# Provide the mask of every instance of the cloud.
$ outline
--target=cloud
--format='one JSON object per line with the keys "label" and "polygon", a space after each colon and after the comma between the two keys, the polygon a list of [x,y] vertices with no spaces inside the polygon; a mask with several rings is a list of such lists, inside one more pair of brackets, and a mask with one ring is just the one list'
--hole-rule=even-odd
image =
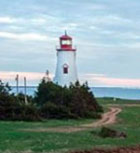
{"label": "cloud", "polygon": [[[0,23],[1,23],[0,27],[5,28],[7,31],[11,31],[11,27],[16,27],[16,29],[14,28],[12,29],[16,30],[22,29],[23,33],[24,32],[30,29],[30,31],[35,30],[36,30],[36,27],[38,27],[37,31],[41,32],[44,28],[46,29],[51,28],[53,28],[51,27],[55,25],[55,27],[59,27],[60,24],[64,26],[64,25],[61,18],[58,18],[54,16],[41,14],[37,16],[27,17],[23,16],[19,17],[13,16],[1,16],[0,19]],[[71,27],[73,26],[75,25],[71,25]],[[4,23],[4,27],[3,26]],[[17,28],[18,26],[18,29]]]}
{"label": "cloud", "polygon": [[111,86],[119,86],[134,87],[140,87],[140,79],[135,79],[121,78],[111,78],[105,77],[102,77],[98,78],[94,78],[95,80],[100,82],[106,85]]}
{"label": "cloud", "polygon": [[133,42],[131,43],[127,44],[129,43],[125,44],[124,45],[124,46],[134,49],[140,49],[140,43],[138,42]]}
{"label": "cloud", "polygon": [[107,9],[107,6],[105,5],[100,4],[96,4],[92,5],[93,4],[88,4],[87,9],[90,10],[95,10],[93,11],[98,10],[103,10]]}
{"label": "cloud", "polygon": [[0,17],[0,23],[7,23],[8,24],[15,23],[17,21],[13,18],[9,17]]}
{"label": "cloud", "polygon": [[[51,3],[47,0],[41,2],[32,0],[24,2],[17,0],[13,2],[2,0],[0,8],[0,47],[0,69],[6,71],[10,70],[17,71],[37,71],[41,72],[48,67],[54,73],[56,58],[54,48],[55,44],[58,43],[58,37],[67,29],[69,34],[74,38],[73,42],[77,47],[77,59],[79,70],[80,80],[88,80],[91,85],[110,86],[114,86],[119,84],[123,86],[128,83],[124,81],[120,81],[125,79],[130,83],[133,79],[127,80],[130,77],[139,77],[140,73],[138,70],[139,57],[140,53],[139,51],[140,47],[139,41],[140,37],[139,30],[140,32],[139,11],[139,2],[133,6],[133,10],[131,9],[134,2],[129,2],[127,0],[122,4],[121,0],[114,2],[110,0],[108,1],[103,0],[99,2],[98,0],[93,1],[75,0],[67,1],[63,0],[59,2],[55,0]],[[81,73],[104,73],[107,75],[99,74],[90,74],[86,75]],[[114,81],[114,85],[111,85],[110,80]],[[113,73],[114,77],[115,78],[107,76],[112,76]],[[23,4],[27,2],[27,6]],[[35,76],[30,74],[33,78]],[[127,1],[127,5],[124,4]],[[115,77],[116,73],[117,77]]]}
{"label": "cloud", "polygon": [[101,25],[99,26],[110,25],[122,25],[126,24],[124,25],[128,24],[132,24],[134,22],[130,19],[126,18],[120,16],[120,15],[113,14],[111,15],[105,15],[99,16],[101,15],[96,15],[94,18],[90,19],[90,22],[95,25]]}
{"label": "cloud", "polygon": [[1,78],[0,79],[4,80],[2,79],[7,80],[11,80],[15,79],[16,75],[18,74],[21,78],[26,77],[30,80],[32,80],[41,79],[44,75],[44,73],[30,72],[11,72],[7,71],[9,72],[1,71],[0,70],[0,74]]}
{"label": "cloud", "polygon": [[0,19],[0,23],[11,24],[26,24],[24,23],[28,24],[26,23],[31,24],[38,24],[36,25],[41,24],[42,24],[42,25],[47,23],[49,19],[49,21],[53,21],[56,19],[50,16],[45,15],[41,15],[40,17],[27,18],[23,17],[17,18],[19,17],[9,16],[1,16]]}
{"label": "cloud", "polygon": [[97,85],[108,86],[115,87],[113,86],[120,87],[140,87],[140,79],[136,79],[122,78],[118,78],[108,77],[103,74],[85,74],[85,76],[84,76],[87,80],[88,82],[89,80],[90,84],[94,85],[95,82],[96,84]]}
{"label": "cloud", "polygon": [[[11,71],[13,72],[7,71],[0,71],[0,79],[5,82],[10,82],[8,83],[13,84],[15,81],[16,76],[18,73],[19,77],[19,82],[22,83],[25,76],[27,79],[28,84],[32,84],[32,82],[37,83],[34,85],[38,85],[37,84],[45,75],[45,73],[33,72],[17,72]],[[49,75],[51,79],[53,78],[53,74],[49,74]]]}
{"label": "cloud", "polygon": [[[88,81],[91,87],[92,86],[98,86],[115,87],[113,86],[120,87],[140,87],[140,79],[136,79],[122,78],[118,78],[108,77],[103,74],[98,74],[88,73],[86,74],[80,74],[80,82],[83,82]],[[0,71],[0,79],[5,82],[9,82],[10,84],[14,84],[17,73],[19,76],[19,81],[21,85],[25,76],[27,79],[28,85],[37,85],[41,79],[45,76],[45,73],[31,72],[20,72]],[[54,75],[52,74],[50,74],[51,81],[52,80],[53,80]]]}
{"label": "cloud", "polygon": [[1,38],[5,38],[19,40],[30,41],[28,40],[35,41],[44,41],[57,40],[54,38],[50,38],[45,35],[40,34],[36,33],[16,33],[4,32],[0,32],[0,36]]}
{"label": "cloud", "polygon": [[33,18],[35,19],[31,19],[29,22],[33,24],[37,24],[42,25],[47,23],[47,20],[44,18]]}

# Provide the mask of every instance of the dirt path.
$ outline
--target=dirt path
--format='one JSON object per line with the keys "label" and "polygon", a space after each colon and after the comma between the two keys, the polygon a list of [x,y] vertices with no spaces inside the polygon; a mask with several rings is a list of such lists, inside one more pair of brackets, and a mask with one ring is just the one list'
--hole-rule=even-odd
{"label": "dirt path", "polygon": [[121,108],[117,107],[110,107],[110,108],[109,112],[107,112],[103,114],[101,119],[95,122],[89,124],[85,124],[78,126],[74,127],[70,126],[63,127],[47,128],[30,129],[24,129],[24,131],[40,132],[63,132],[67,133],[80,131],[85,130],[89,128],[98,127],[107,125],[112,124],[114,124],[116,121],[117,114],[118,114],[122,111]]}
{"label": "dirt path", "polygon": [[106,125],[115,123],[116,121],[117,114],[118,114],[122,111],[121,108],[115,107],[111,107],[109,112],[105,113],[102,115],[102,119],[96,122],[90,124],[86,124],[82,126],[90,128],[91,126],[91,128],[94,127],[105,126]]}

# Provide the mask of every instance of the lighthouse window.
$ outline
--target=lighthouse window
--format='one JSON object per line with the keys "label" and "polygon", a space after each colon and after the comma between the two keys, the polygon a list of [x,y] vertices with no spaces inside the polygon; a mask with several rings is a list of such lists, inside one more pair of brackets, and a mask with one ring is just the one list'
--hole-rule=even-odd
{"label": "lighthouse window", "polygon": [[68,74],[68,66],[69,65],[65,64],[63,66],[63,72],[64,74]]}
{"label": "lighthouse window", "polygon": [[63,70],[64,74],[68,74],[68,67],[64,67]]}
{"label": "lighthouse window", "polygon": [[63,40],[62,43],[62,45],[70,45],[71,43],[71,41],[69,40]]}

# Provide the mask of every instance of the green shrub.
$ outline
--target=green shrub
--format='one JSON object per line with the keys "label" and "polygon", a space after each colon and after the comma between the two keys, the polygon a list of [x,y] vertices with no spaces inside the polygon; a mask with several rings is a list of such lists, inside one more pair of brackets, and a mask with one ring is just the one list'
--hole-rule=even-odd
{"label": "green shrub", "polygon": [[102,127],[101,131],[99,132],[99,136],[100,136],[104,138],[110,137],[113,138],[125,138],[128,136],[123,132],[117,131],[106,127]]}
{"label": "green shrub", "polygon": [[[40,120],[40,118],[37,107],[31,103],[30,105],[30,103],[26,105],[24,101],[24,95],[22,94],[20,94],[16,96],[15,95],[10,93],[10,88],[8,84],[3,84],[0,80],[0,120],[20,120],[31,121]],[[30,98],[31,100],[31,97]]]}
{"label": "green shrub", "polygon": [[48,102],[44,104],[41,108],[41,116],[44,118],[53,118],[57,119],[68,118],[75,118],[77,117],[73,115],[75,114],[71,114],[71,113],[68,107],[67,107],[63,105],[57,105],[51,102]]}
{"label": "green shrub", "polygon": [[20,120],[29,121],[36,121],[40,120],[40,118],[39,113],[37,109],[34,105],[30,105],[29,103],[29,105],[21,104],[17,102],[4,102],[0,101],[0,120],[18,120],[22,121]]}
{"label": "green shrub", "polygon": [[48,119],[52,118],[59,119],[63,119],[76,118],[74,119],[83,118],[99,118],[100,114],[103,110],[101,106],[99,105],[94,97],[93,93],[90,90],[87,84],[80,85],[78,81],[74,85],[72,84],[71,83],[70,87],[62,87],[52,82],[45,82],[45,80],[42,80],[42,81],[39,85],[36,93],[34,98],[27,96],[28,102],[28,104],[25,103],[25,99],[24,94],[20,94],[16,95],[10,93],[10,88],[7,84],[3,84],[0,80],[0,120],[20,120],[31,121],[40,120],[41,118]]}
{"label": "green shrub", "polygon": [[87,83],[80,85],[77,81],[74,85],[72,84],[71,83],[70,87],[62,87],[58,85],[51,82],[45,82],[43,79],[42,81],[39,85],[37,92],[36,92],[34,101],[35,101],[41,112],[41,116],[45,118],[98,118],[100,117],[100,113],[104,111],[103,110],[102,107],[98,104],[93,94],[90,90],[87,84]]}

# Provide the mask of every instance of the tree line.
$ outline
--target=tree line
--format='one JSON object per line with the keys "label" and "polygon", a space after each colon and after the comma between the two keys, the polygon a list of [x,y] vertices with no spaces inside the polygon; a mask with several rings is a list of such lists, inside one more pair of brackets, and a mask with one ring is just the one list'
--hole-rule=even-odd
{"label": "tree line", "polygon": [[54,82],[47,82],[43,79],[38,86],[34,96],[27,96],[27,99],[28,103],[25,103],[24,98],[24,94],[20,93],[16,96],[15,94],[10,92],[11,90],[10,86],[8,84],[4,84],[1,80],[0,83],[0,120],[9,120],[30,121],[41,121],[47,119],[69,119],[90,118],[100,118],[102,111],[103,113],[103,108],[98,104],[93,94],[87,84],[87,83],[82,84],[81,86],[79,82],[72,84],[68,87],[63,87],[53,83]]}

